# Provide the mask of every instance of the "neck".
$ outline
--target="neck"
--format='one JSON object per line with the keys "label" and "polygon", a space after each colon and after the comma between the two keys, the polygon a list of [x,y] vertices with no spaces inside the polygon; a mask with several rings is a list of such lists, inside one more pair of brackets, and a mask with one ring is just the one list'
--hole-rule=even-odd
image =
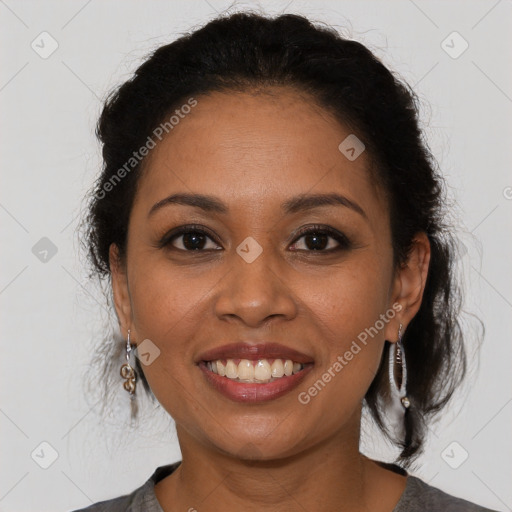
{"label": "neck", "polygon": [[[290,456],[271,460],[251,459],[251,450],[241,450],[242,457],[235,457],[200,443],[177,424],[177,429],[182,455],[182,462],[175,472],[155,486],[155,492],[160,503],[166,512],[173,510],[199,510],[203,512],[223,511],[227,512],[243,510],[249,512],[261,511],[267,507],[274,511],[292,511],[317,510],[320,502],[323,510],[361,512],[371,510],[391,510],[404,488],[405,482],[399,484],[398,479],[359,452],[359,420],[355,428],[346,426],[332,437]],[[389,482],[394,486],[388,501],[383,504],[383,495],[376,496],[375,489],[382,491]],[[385,483],[382,472],[387,474]]]}
{"label": "neck", "polygon": [[322,495],[322,503],[345,503],[347,510],[356,511],[364,493],[365,467],[363,458],[359,452],[355,453],[346,445],[338,444],[335,451],[331,443],[326,443],[322,446],[315,446],[298,454],[275,460],[240,460],[224,456],[204,458],[196,453],[183,455],[182,484],[189,481],[192,495],[200,499],[201,505],[197,510],[206,511],[222,510],[227,511],[260,511],[268,507],[274,511],[314,510],[318,503],[318,497]]}

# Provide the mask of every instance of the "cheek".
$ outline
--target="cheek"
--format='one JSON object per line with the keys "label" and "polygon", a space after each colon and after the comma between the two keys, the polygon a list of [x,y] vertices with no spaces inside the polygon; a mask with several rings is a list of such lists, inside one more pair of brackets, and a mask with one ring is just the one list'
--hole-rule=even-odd
{"label": "cheek", "polygon": [[[307,302],[317,323],[318,342],[321,346],[321,359],[312,379],[298,390],[298,400],[306,413],[312,417],[322,416],[323,425],[317,434],[337,428],[349,417],[358,413],[358,409],[379,367],[382,356],[385,322],[380,319],[387,310],[387,283],[378,267],[364,266],[364,271],[346,268],[333,273],[330,279],[325,281],[323,289],[310,287]],[[329,415],[325,414],[326,409],[333,412]]]}
{"label": "cheek", "polygon": [[140,341],[149,339],[159,348],[159,355],[148,365],[143,365],[144,374],[154,395],[166,411],[175,418],[186,424],[190,410],[199,394],[194,388],[194,380],[189,377],[192,368],[194,341],[200,325],[197,319],[202,317],[202,305],[205,299],[205,292],[208,288],[196,281],[186,277],[179,270],[171,269],[168,262],[158,262],[143,258],[137,261],[134,257],[133,270],[130,277],[130,289],[134,324]]}
{"label": "cheek", "polygon": [[198,350],[194,342],[202,325],[201,320],[205,318],[208,291],[213,285],[208,286],[203,280],[192,279],[179,269],[171,268],[169,262],[150,260],[144,257],[134,264],[130,280],[130,290],[134,323],[139,341],[149,339],[161,350],[158,358],[149,366],[144,367],[144,371],[151,386],[157,394],[160,382],[165,381],[165,387],[179,385],[168,377],[170,376],[183,380],[190,371],[194,355],[193,350]]}
{"label": "cheek", "polygon": [[328,274],[321,279],[315,278],[303,279],[301,285],[303,289],[300,293],[310,309],[314,310],[315,315],[330,332],[332,337],[346,343],[349,338],[353,338],[366,328],[372,326],[388,308],[390,278],[390,274],[382,261],[368,254],[340,265],[331,267]]}
{"label": "cheek", "polygon": [[130,276],[130,292],[135,323],[137,327],[150,332],[161,333],[163,329],[171,329],[175,326],[179,328],[182,323],[187,321],[186,316],[192,314],[195,308],[200,307],[202,298],[205,294],[206,287],[196,280],[188,279],[185,272],[179,268],[173,267],[166,260],[145,258],[141,257],[133,259],[133,269]]}
{"label": "cheek", "polygon": [[394,318],[395,310],[390,311],[388,302],[390,273],[380,259],[368,254],[348,264],[333,268],[330,277],[322,282],[304,282],[305,288],[310,292],[302,294],[317,323],[318,337],[323,346],[321,362],[316,378],[328,380],[330,391],[323,392],[324,400],[331,402],[334,407],[343,402],[349,407],[363,398],[377,371],[381,360],[387,322]]}

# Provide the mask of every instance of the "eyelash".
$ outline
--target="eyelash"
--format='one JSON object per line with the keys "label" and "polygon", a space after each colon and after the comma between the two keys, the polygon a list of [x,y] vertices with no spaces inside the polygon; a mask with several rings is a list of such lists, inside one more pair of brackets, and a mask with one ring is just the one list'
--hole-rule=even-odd
{"label": "eyelash", "polygon": [[[351,241],[343,234],[328,226],[318,225],[311,225],[299,230],[292,244],[294,244],[303,237],[310,234],[317,234],[327,235],[337,241],[339,246],[326,250],[307,250],[301,249],[296,251],[323,254],[331,254],[343,250],[349,250],[352,246]],[[171,242],[175,239],[185,234],[198,233],[206,236],[219,245],[214,236],[210,232],[200,225],[191,225],[187,226],[183,226],[174,230],[167,234],[158,242],[157,247],[161,249],[167,247],[176,251],[193,253],[209,251],[204,249],[196,250],[178,249],[172,246]]]}
{"label": "eyelash", "polygon": [[346,235],[328,226],[318,225],[310,225],[299,230],[295,238],[293,243],[295,243],[301,238],[309,234],[318,234],[327,235],[335,240],[339,244],[337,247],[326,250],[306,250],[306,252],[330,254],[338,251],[351,249],[352,244]]}

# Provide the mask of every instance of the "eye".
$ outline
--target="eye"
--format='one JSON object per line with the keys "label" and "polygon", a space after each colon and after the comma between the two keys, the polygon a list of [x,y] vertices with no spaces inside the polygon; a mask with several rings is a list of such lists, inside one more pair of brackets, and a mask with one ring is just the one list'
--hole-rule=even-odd
{"label": "eye", "polygon": [[[316,251],[326,253],[330,253],[350,248],[351,244],[348,238],[342,233],[334,229],[327,226],[314,225],[304,228],[299,231],[299,237],[295,239],[294,246],[300,238],[304,238],[304,244],[307,249],[292,249],[295,250],[304,250],[308,252]],[[330,238],[332,242],[328,242]],[[332,240],[335,241],[334,246]]]}
{"label": "eye", "polygon": [[[180,250],[185,252],[211,250],[219,250],[216,243],[213,236],[205,228],[198,226],[193,225],[189,226],[183,226],[172,231],[164,236],[162,240],[158,243],[158,247],[161,248],[171,246],[172,249]],[[213,241],[213,246],[208,247],[208,240]]]}
{"label": "eye", "polygon": [[[186,252],[198,251],[201,252],[206,251],[219,250],[219,246],[215,240],[215,237],[204,227],[197,225],[190,225],[177,228],[164,236],[158,244],[158,248],[162,248],[167,247],[174,250]],[[351,243],[347,237],[342,233],[328,226],[314,225],[300,229],[293,245],[296,245],[298,240],[304,239],[305,249],[291,246],[293,251],[300,251],[326,253],[330,253],[345,249],[351,248]]]}

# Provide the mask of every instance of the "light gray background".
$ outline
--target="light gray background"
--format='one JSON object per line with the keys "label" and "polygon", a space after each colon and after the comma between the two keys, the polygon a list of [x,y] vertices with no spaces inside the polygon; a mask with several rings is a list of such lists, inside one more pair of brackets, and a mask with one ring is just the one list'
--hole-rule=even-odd
{"label": "light gray background", "polygon": [[[231,5],[227,1],[81,1],[56,2],[0,0],[1,51],[0,102],[2,120],[0,213],[2,255],[0,281],[0,305],[2,309],[0,410],[1,448],[0,511],[65,511],[132,491],[147,479],[156,467],[181,458],[173,426],[161,412],[145,411],[146,426],[134,432],[125,426],[128,403],[125,391],[119,393],[118,417],[101,424],[97,405],[83,390],[83,372],[87,371],[92,348],[106,318],[101,292],[88,283],[74,235],[81,199],[100,167],[99,148],[93,132],[101,101],[113,86],[128,78],[148,51],[205,22]],[[512,103],[511,57],[512,5],[511,1],[336,1],[237,3],[235,9],[260,5],[268,14],[283,11],[305,14],[348,31],[354,38],[369,45],[385,62],[412,84],[423,100],[422,116],[428,140],[449,183],[461,225],[461,264],[467,292],[467,308],[481,317],[487,328],[479,366],[475,362],[469,385],[432,430],[430,442],[415,474],[443,490],[501,511],[512,510],[511,468],[512,462],[511,312],[512,178],[510,173],[512,129],[510,118]],[[458,59],[450,57],[440,44],[456,30],[470,46]],[[372,457],[387,456],[386,448],[373,434],[366,434],[361,448]],[[45,236],[57,247],[56,255],[33,254],[32,247]],[[58,43],[57,51],[43,59],[30,45],[49,51],[51,41],[40,33],[46,30]],[[457,51],[462,42],[451,37],[447,43]],[[50,461],[54,449],[58,457],[46,470],[39,466]]]}

